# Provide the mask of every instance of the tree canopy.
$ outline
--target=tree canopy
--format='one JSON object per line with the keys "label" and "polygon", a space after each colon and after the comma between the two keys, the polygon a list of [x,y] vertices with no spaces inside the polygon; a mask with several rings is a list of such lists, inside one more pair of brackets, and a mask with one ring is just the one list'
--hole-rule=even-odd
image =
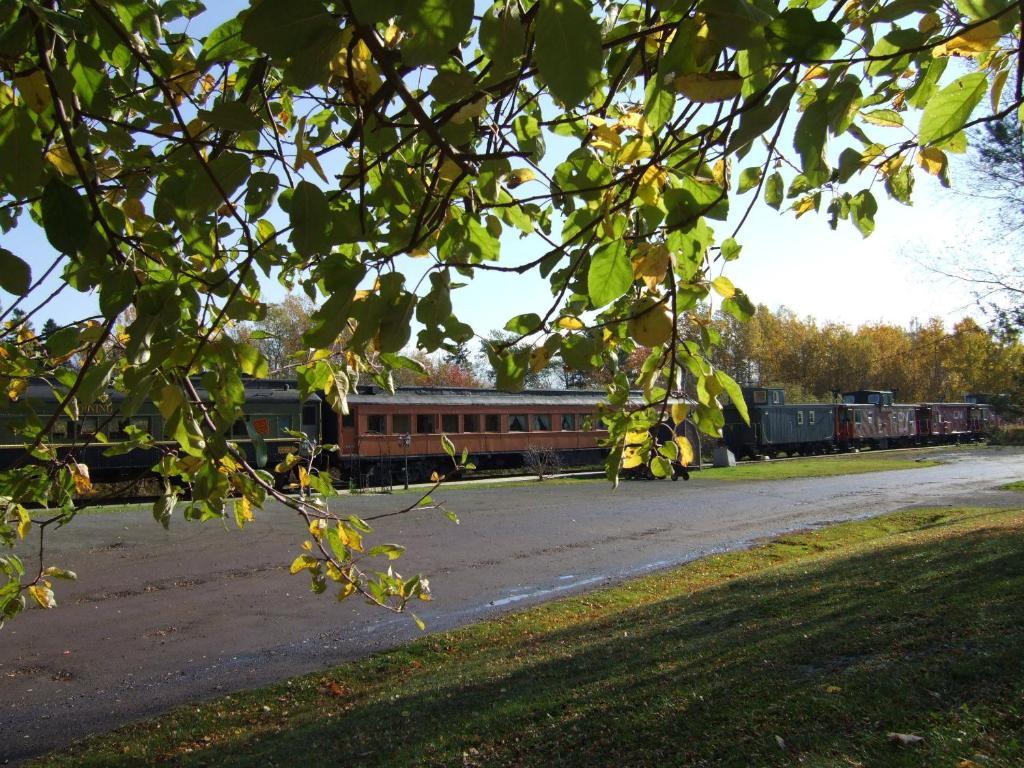
{"label": "tree canopy", "polygon": [[[165,521],[182,488],[190,489],[187,518],[248,517],[275,490],[269,473],[246,462],[225,436],[246,406],[240,376],[266,374],[268,359],[255,340],[230,330],[265,316],[264,283],[273,280],[305,294],[316,306],[294,369],[303,392],[322,391],[337,410],[360,377],[388,386],[391,369],[417,367],[407,351],[455,350],[475,333],[453,313],[452,292],[484,271],[538,275],[550,284],[552,301],[507,321],[511,339],[488,348],[498,387],[513,389],[555,357],[574,370],[608,369],[609,476],[616,477],[626,441],[663,417],[686,372],[698,427],[715,434],[723,422],[717,398],[738,391],[733,378],[709,362],[716,335],[682,340],[676,320],[714,294],[735,318],[749,317],[754,305],[721,271],[741,253],[741,227],[724,228],[727,215],[760,204],[872,233],[878,194],[909,203],[916,172],[947,178],[947,153],[965,151],[969,127],[1017,111],[1022,101],[1019,6],[1004,0],[794,0],[786,4],[761,0],[504,0],[479,6],[472,0],[259,0],[211,30],[197,0],[0,0],[0,227],[6,232],[34,221],[58,254],[52,262],[0,247],[0,285],[29,320],[71,291],[95,295],[96,312],[36,337],[23,322],[7,327],[0,348],[0,380],[10,401],[22,402],[25,459],[0,474],[4,543],[74,518],[73,488],[88,482],[80,465],[49,447],[56,414],[41,416],[20,399],[32,377],[47,377],[65,413],[73,417],[113,388],[126,393],[125,414],[150,397],[169,420],[175,446],[160,463],[166,490],[155,511]],[[328,583],[397,609],[426,592],[424,582],[362,567],[361,524],[334,512],[317,494],[288,502],[298,511],[311,536],[292,569],[309,571],[318,590]],[[21,610],[26,591],[42,605],[53,604],[49,565],[27,576],[19,558],[5,554],[0,602],[7,616]],[[662,469],[677,447],[647,442],[629,452]],[[617,365],[637,343],[653,348],[632,381]],[[626,407],[630,387],[644,390],[644,407]],[[193,377],[216,397],[201,401]]]}

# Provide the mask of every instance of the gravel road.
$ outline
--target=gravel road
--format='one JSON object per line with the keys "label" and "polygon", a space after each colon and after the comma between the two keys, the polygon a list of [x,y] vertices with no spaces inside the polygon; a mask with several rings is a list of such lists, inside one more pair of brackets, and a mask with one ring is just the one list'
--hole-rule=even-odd
{"label": "gravel road", "polygon": [[[297,517],[281,508],[267,508],[244,532],[215,523],[190,524],[176,518],[166,533],[147,512],[86,515],[48,538],[49,561],[78,572],[77,583],[58,582],[58,610],[29,610],[0,631],[0,764],[13,763],[177,705],[321,669],[401,643],[420,634],[409,618],[309,593],[306,575],[290,576],[286,570],[305,536]],[[435,600],[418,608],[432,632],[748,543],[766,535],[918,505],[967,504],[1020,505],[1023,495],[997,491],[999,485],[1024,478],[1024,451],[974,449],[950,454],[942,466],[842,477],[766,482],[722,482],[696,478],[688,482],[626,482],[615,492],[603,481],[507,488],[453,488],[439,494],[462,519],[457,527],[435,511],[380,520],[373,542],[401,542],[409,551],[396,565],[406,575],[419,571],[430,577]],[[397,509],[411,498],[404,496],[344,497],[336,503],[361,516]],[[32,568],[36,559],[27,547],[21,553]]]}

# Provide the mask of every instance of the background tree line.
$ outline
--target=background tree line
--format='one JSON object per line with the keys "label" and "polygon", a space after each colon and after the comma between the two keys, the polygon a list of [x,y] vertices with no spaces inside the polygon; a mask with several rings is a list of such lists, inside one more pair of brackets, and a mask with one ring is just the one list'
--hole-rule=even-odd
{"label": "background tree line", "polygon": [[[727,312],[697,313],[680,322],[680,337],[696,340],[707,333],[720,338],[712,362],[745,385],[783,386],[790,401],[829,401],[832,391],[876,388],[897,390],[900,400],[959,400],[967,392],[1006,393],[1015,403],[1024,400],[1024,347],[1017,334],[1006,332],[1002,327],[984,328],[972,318],[961,319],[948,331],[940,317],[906,327],[882,323],[867,324],[852,328],[844,324],[801,317],[788,308],[771,309],[761,304],[750,321],[741,322]],[[492,387],[495,381],[483,345],[507,343],[514,334],[494,330],[475,344],[467,343],[429,355],[419,350],[410,355],[422,368],[397,370],[394,382],[400,386]],[[270,309],[265,320],[240,326],[236,332],[257,346],[268,359],[272,374],[287,376],[290,368],[307,355],[301,339],[315,308],[309,301],[291,294]],[[529,388],[580,389],[602,387],[616,373],[612,368],[584,375],[567,370],[559,361],[540,358],[525,379]],[[619,368],[635,376],[647,350],[620,355]]]}

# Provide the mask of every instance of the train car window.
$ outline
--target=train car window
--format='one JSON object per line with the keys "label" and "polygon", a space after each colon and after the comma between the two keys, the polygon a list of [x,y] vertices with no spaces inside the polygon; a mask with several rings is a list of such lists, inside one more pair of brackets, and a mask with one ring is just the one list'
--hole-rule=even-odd
{"label": "train car window", "polygon": [[561,419],[561,427],[562,431],[576,431],[576,419],[575,414],[562,414]]}
{"label": "train car window", "polygon": [[753,394],[753,402],[756,404],[765,404],[767,401],[767,393],[764,391],[755,391]]}
{"label": "train car window", "polygon": [[231,437],[248,437],[248,432],[246,428],[244,419],[241,419],[234,422],[231,429]]}
{"label": "train car window", "polygon": [[510,414],[508,418],[508,428],[509,432],[523,432],[527,431],[527,423],[526,416],[522,414]]}
{"label": "train car window", "polygon": [[780,401],[780,393],[777,391],[773,391],[772,394],[772,403],[777,405]]}
{"label": "train car window", "polygon": [[459,416],[456,414],[443,414],[441,417],[441,422],[442,432],[447,433],[459,433]]}
{"label": "train car window", "polygon": [[551,431],[551,416],[547,414],[534,414],[531,418],[531,431]]}
{"label": "train car window", "polygon": [[279,434],[284,434],[285,430],[293,430],[292,417],[289,415],[278,416],[278,428]]}
{"label": "train car window", "polygon": [[854,420],[856,424],[862,423],[862,412],[858,410],[854,410]]}
{"label": "train car window", "polygon": [[488,414],[484,416],[485,421],[484,432],[501,432],[500,414]]}
{"label": "train car window", "polygon": [[809,425],[810,424],[812,425],[816,423],[815,422],[816,412],[812,410],[808,412]]}
{"label": "train car window", "polygon": [[579,430],[584,431],[593,430],[594,427],[591,418],[589,414],[577,414],[577,421]]}
{"label": "train car window", "polygon": [[395,434],[407,434],[411,433],[411,416],[407,414],[394,414],[392,417],[392,432]]}
{"label": "train car window", "polygon": [[371,414],[367,416],[367,433],[382,434],[386,433],[386,416],[382,414]]}
{"label": "train car window", "polygon": [[67,419],[62,418],[58,418],[55,422],[52,429],[51,437],[56,438],[66,438],[68,434],[69,423]]}
{"label": "train car window", "polygon": [[82,418],[79,424],[79,436],[92,436],[96,434],[98,427],[97,417],[93,416],[87,416]]}
{"label": "train car window", "polygon": [[315,424],[318,422],[316,406],[311,405],[307,405],[302,407],[302,422],[305,424]]}
{"label": "train car window", "polygon": [[434,414],[418,414],[416,417],[416,432],[419,434],[431,434],[436,432],[436,418]]}
{"label": "train car window", "polygon": [[797,411],[797,424],[799,425],[803,425],[804,423],[804,412],[802,411]]}
{"label": "train car window", "polygon": [[879,405],[880,403],[880,396],[877,394],[870,394],[867,398],[867,402],[872,404]]}
{"label": "train car window", "polygon": [[[355,415],[351,412],[342,416],[342,428],[354,428],[356,425]],[[315,420],[310,422],[304,422],[307,423],[315,423]]]}
{"label": "train car window", "polygon": [[467,414],[463,416],[463,432],[470,433],[480,433],[480,414]]}

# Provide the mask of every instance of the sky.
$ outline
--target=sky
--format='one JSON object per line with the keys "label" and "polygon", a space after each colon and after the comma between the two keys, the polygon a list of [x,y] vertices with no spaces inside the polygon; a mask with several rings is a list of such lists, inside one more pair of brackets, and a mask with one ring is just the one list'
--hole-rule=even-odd
{"label": "sky", "polygon": [[[942,189],[934,178],[918,173],[912,208],[889,200],[878,182],[873,190],[879,203],[875,233],[865,240],[853,226],[841,221],[838,232],[830,230],[825,214],[807,214],[797,221],[791,212],[778,213],[759,202],[738,238],[744,247],[740,259],[727,265],[725,274],[755,302],[774,309],[783,305],[803,317],[855,326],[883,322],[904,326],[938,316],[949,326],[965,315],[982,317],[968,284],[939,276],[932,268],[949,264],[956,255],[964,255],[963,241],[977,243],[977,233],[987,226],[984,206],[960,193]],[[456,314],[482,336],[517,314],[533,311],[543,314],[552,301],[549,286],[536,275],[479,272],[471,285],[452,294]],[[0,236],[0,244],[28,260],[36,277],[42,273],[57,255],[26,213],[16,231]],[[67,290],[36,317],[37,327],[50,317],[64,323],[96,312],[96,297]],[[503,237],[503,261],[519,263],[539,256],[537,240],[518,241]],[[202,18],[202,26],[213,27],[245,3],[235,1],[210,4],[212,11]],[[721,238],[730,234],[752,193],[732,198],[730,222],[714,222]],[[430,262],[407,262],[409,284],[413,286]],[[967,169],[953,165],[954,185],[971,185]],[[273,300],[283,297],[283,289],[273,281],[266,281],[266,298]],[[865,173],[848,187],[854,192],[867,184]],[[0,292],[0,304],[7,307],[12,299]],[[987,250],[983,251],[984,258],[999,258]],[[202,33],[193,23],[192,33]],[[44,288],[58,284],[52,279]]]}

